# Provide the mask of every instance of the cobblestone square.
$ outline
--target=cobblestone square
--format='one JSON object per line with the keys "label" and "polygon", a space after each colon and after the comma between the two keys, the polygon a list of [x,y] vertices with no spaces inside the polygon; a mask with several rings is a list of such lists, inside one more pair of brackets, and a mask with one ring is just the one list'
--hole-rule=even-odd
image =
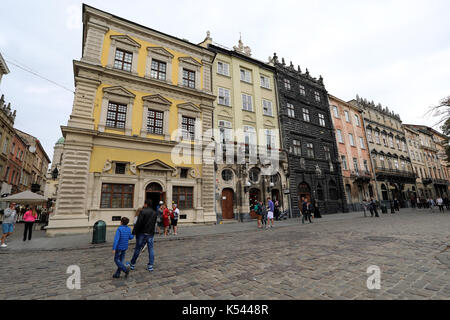
{"label": "cobblestone square", "polygon": [[[115,268],[110,246],[77,249],[0,251],[0,295],[0,299],[217,299],[326,299],[450,299],[450,253],[449,246],[450,214],[447,210],[444,214],[435,211],[403,209],[399,214],[383,214],[378,218],[366,218],[358,214],[343,214],[342,220],[326,216],[312,223],[303,225],[296,219],[292,219],[289,224],[275,226],[274,230],[256,230],[256,224],[247,224],[248,230],[217,234],[206,234],[169,241],[155,240],[155,270],[152,274],[145,270],[148,254],[144,253],[138,260],[136,268],[127,279],[111,279]],[[67,278],[71,275],[65,272],[70,265],[78,265],[81,269],[81,290],[69,290],[66,286]],[[381,290],[368,290],[366,283],[368,276],[367,267],[377,265],[381,271]],[[127,252],[127,259],[131,259],[134,243]]]}

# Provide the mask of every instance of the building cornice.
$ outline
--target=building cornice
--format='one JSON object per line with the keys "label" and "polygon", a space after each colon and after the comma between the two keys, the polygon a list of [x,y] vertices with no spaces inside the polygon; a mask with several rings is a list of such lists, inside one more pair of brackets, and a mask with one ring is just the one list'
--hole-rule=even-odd
{"label": "building cornice", "polygon": [[7,74],[11,72],[10,71],[3,57],[0,52],[0,68],[3,74]]}
{"label": "building cornice", "polygon": [[404,132],[391,127],[385,125],[370,119],[369,119],[365,117],[364,118],[368,123],[370,126],[370,123],[375,124],[378,126],[382,127],[389,130],[396,132],[400,134],[405,135],[405,133]]}

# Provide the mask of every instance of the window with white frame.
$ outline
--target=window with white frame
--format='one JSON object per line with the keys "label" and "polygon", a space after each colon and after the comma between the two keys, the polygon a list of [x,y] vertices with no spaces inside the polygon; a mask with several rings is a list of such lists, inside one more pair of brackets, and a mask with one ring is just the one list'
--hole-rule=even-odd
{"label": "window with white frame", "polygon": [[229,64],[221,61],[218,61],[217,68],[217,73],[222,75],[229,76]]}
{"label": "window with white frame", "polygon": [[270,150],[275,149],[275,135],[273,131],[274,130],[269,129],[265,129],[265,133],[267,149]]}
{"label": "window with white frame", "polygon": [[262,75],[260,75],[260,80],[261,84],[260,82],[261,87],[268,89],[270,89],[270,78],[266,76]]}
{"label": "window with white frame", "polygon": [[223,120],[219,120],[219,125],[220,139],[220,143],[226,144],[227,143],[231,141],[232,141],[232,123],[228,121]]}
{"label": "window with white frame", "polygon": [[334,116],[335,118],[339,118],[339,112],[337,106],[333,106],[333,110]]}
{"label": "window with white frame", "polygon": [[243,94],[242,95],[242,109],[248,111],[252,112],[253,110],[252,97],[251,95]]}
{"label": "window with white frame", "polygon": [[348,111],[345,110],[344,112],[345,116],[346,122],[350,122],[349,114]]}
{"label": "window with white frame", "polygon": [[321,97],[319,92],[315,91],[314,95],[315,97],[315,101],[320,102],[321,101]]}
{"label": "window with white frame", "polygon": [[355,146],[354,141],[354,139],[353,134],[349,133],[349,138],[350,144],[351,146]]}
{"label": "window with white frame", "polygon": [[244,126],[244,138],[246,153],[249,153],[250,150],[253,150],[255,153],[256,151],[256,131],[254,127],[250,126]]}
{"label": "window with white frame", "polygon": [[356,113],[354,116],[356,125],[359,127],[360,125],[360,119],[358,115]]}
{"label": "window with white frame", "polygon": [[323,127],[327,126],[326,125],[325,120],[325,115],[320,113],[318,114],[319,120],[319,125]]}
{"label": "window with white frame", "polygon": [[323,149],[324,147],[324,152],[325,160],[329,161],[330,159],[331,161],[331,151],[329,146],[324,146]]}
{"label": "window with white frame", "polygon": [[338,142],[343,143],[342,131],[339,129],[336,130],[337,134]]}
{"label": "window with white frame", "polygon": [[230,90],[225,88],[219,87],[218,90],[218,103],[222,105],[228,106],[232,105],[230,103]]}
{"label": "window with white frame", "polygon": [[306,108],[302,108],[303,118],[304,121],[309,122],[310,120],[309,111],[310,110]]}
{"label": "window with white frame", "polygon": [[302,96],[305,96],[306,94],[305,87],[303,85],[299,85],[299,91]]}
{"label": "window with white frame", "polygon": [[240,77],[241,81],[247,82],[249,83],[253,82],[251,80],[251,71],[244,69],[241,68],[240,71]]}
{"label": "window with white frame", "polygon": [[290,80],[288,79],[284,79],[284,86],[286,90],[290,90],[291,89]]}
{"label": "window with white frame", "polygon": [[377,131],[375,131],[375,142],[378,144],[380,144],[380,139],[379,132]]}
{"label": "window with white frame", "polygon": [[388,136],[390,137],[388,138],[390,147],[394,149],[395,147],[394,146],[393,137],[392,136]]}
{"label": "window with white frame", "polygon": [[367,138],[369,142],[373,142],[372,137],[372,131],[371,129],[367,129]]}
{"label": "window with white frame", "polygon": [[314,147],[313,143],[307,143],[306,145],[307,157],[314,158]]}
{"label": "window with white frame", "polygon": [[287,106],[288,116],[292,118],[295,118],[295,112],[294,105],[290,103],[287,103]]}
{"label": "window with white frame", "polygon": [[398,160],[396,159],[394,159],[394,165],[395,169],[399,169],[399,167]]}
{"label": "window with white frame", "polygon": [[360,143],[360,147],[363,149],[365,149],[365,145],[363,137],[359,137]]}
{"label": "window with white frame", "polygon": [[291,153],[293,153],[295,155],[300,156],[301,154],[301,144],[299,140],[294,139],[293,141],[292,139],[292,144]]}
{"label": "window with white frame", "polygon": [[273,116],[272,103],[271,101],[264,99],[262,99],[263,113],[265,115],[269,116]]}
{"label": "window with white frame", "polygon": [[133,53],[119,49],[116,49],[114,61],[114,68],[117,69],[126,71],[131,72],[133,59]]}
{"label": "window with white frame", "polygon": [[343,170],[348,170],[348,168],[347,164],[346,157],[345,155],[341,155],[341,161],[343,166]]}

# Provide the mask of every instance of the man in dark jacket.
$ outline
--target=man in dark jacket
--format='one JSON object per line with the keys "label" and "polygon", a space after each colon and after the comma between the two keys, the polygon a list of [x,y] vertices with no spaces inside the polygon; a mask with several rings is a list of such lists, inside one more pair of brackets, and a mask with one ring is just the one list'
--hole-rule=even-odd
{"label": "man in dark jacket", "polygon": [[154,253],[153,244],[154,240],[155,228],[157,220],[157,213],[152,209],[152,205],[151,200],[147,200],[147,207],[143,208],[138,218],[135,226],[133,232],[136,236],[136,245],[134,253],[130,263],[130,269],[133,270],[135,269],[135,265],[141,251],[144,245],[147,244],[149,255],[149,262],[147,266],[147,271],[153,271],[154,257]]}

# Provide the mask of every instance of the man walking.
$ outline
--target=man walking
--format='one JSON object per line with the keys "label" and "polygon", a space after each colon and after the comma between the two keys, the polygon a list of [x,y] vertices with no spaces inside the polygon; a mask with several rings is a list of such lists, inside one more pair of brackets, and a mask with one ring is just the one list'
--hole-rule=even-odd
{"label": "man walking", "polygon": [[436,200],[436,204],[439,208],[440,213],[441,211],[444,212],[444,204],[443,199],[439,196]]}
{"label": "man walking", "polygon": [[154,257],[154,250],[153,246],[154,242],[155,227],[157,220],[157,214],[152,208],[152,204],[151,200],[147,200],[147,207],[143,208],[139,216],[134,229],[136,236],[136,245],[134,253],[130,263],[130,269],[134,271],[136,262],[141,252],[142,247],[147,244],[149,255],[149,261],[147,267],[147,271],[153,271]]}
{"label": "man walking", "polygon": [[3,234],[1,240],[1,246],[2,248],[7,247],[6,243],[5,242],[6,238],[12,235],[16,221],[16,216],[17,214],[15,208],[16,203],[10,203],[10,206],[4,210],[4,215],[2,224],[2,228]]}
{"label": "man walking", "polygon": [[270,224],[270,228],[273,228],[274,222],[274,212],[275,208],[274,203],[271,199],[270,197],[267,198],[268,202],[268,213],[267,217],[268,221],[268,227]]}
{"label": "man walking", "polygon": [[374,199],[372,197],[371,202],[371,207],[375,215],[375,217],[379,217],[377,210],[377,205]]}

